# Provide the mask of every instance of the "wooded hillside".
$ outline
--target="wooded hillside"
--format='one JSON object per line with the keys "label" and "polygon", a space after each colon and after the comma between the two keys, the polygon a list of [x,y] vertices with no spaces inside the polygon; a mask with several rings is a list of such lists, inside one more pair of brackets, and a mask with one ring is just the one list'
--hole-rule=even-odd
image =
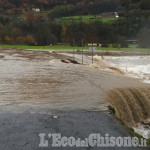
{"label": "wooded hillside", "polygon": [[[116,46],[120,45],[126,47],[127,45],[124,41],[131,39],[135,39],[139,40],[139,46],[144,47],[150,47],[150,44],[145,44],[145,38],[146,40],[150,39],[150,35],[148,34],[150,31],[149,27],[150,23],[150,0],[65,0],[67,1],[61,0],[0,0],[0,44],[15,44],[38,45],[45,45],[61,43],[66,42],[72,44],[72,38],[79,39],[79,37],[83,37],[87,42],[95,42],[102,43],[103,46],[107,46],[110,44]],[[118,12],[119,18],[112,21],[103,21],[100,15],[105,12]],[[66,17],[68,17],[69,23],[67,21],[61,21]],[[89,21],[84,21],[84,18],[88,18],[92,20]],[[77,41],[76,45],[81,45],[81,43]],[[72,18],[77,18],[78,21],[76,21]],[[70,17],[75,16],[77,17]],[[90,16],[92,17],[85,17]]]}

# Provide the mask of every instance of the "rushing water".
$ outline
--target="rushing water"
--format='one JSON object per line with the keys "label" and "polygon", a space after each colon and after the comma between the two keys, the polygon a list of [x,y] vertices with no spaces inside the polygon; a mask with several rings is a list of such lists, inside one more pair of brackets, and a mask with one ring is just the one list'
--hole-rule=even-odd
{"label": "rushing water", "polygon": [[[115,89],[109,92],[107,96],[107,101],[111,104],[114,109],[115,107],[115,114],[117,118],[118,118],[127,126],[134,129],[135,132],[141,135],[146,138],[150,138],[150,88],[140,88],[136,87],[138,88],[131,88]],[[150,61],[150,56],[108,56],[104,59],[112,66],[118,68],[125,72],[125,75],[130,77],[139,79],[140,80],[145,83],[150,83],[150,64],[149,59]]]}
{"label": "rushing water", "polygon": [[148,88],[141,88],[143,89],[137,88],[132,88],[130,89],[116,89],[111,91],[108,95],[108,100],[116,109],[116,116],[123,121],[126,125],[130,127],[132,126],[136,126],[137,123],[140,123],[144,121],[150,117],[150,89]]}
{"label": "rushing water", "polygon": [[125,72],[126,72],[128,76],[140,79],[141,80],[146,83],[150,83],[150,56],[121,56],[117,57],[113,56],[104,57],[106,58],[104,59],[108,62],[113,66],[117,67],[121,69]]}
{"label": "rushing water", "polygon": [[[150,138],[150,130],[149,125],[150,125],[149,121],[150,115],[150,88],[128,88],[124,89],[117,89],[113,90],[108,93],[107,98],[108,102],[112,105],[113,108],[115,108],[115,113],[116,117],[120,119],[125,125],[131,128],[135,129],[136,132],[144,136],[146,137],[144,138]],[[146,131],[144,127],[148,128],[147,129],[147,131]],[[143,129],[141,129],[142,127],[143,125]]]}

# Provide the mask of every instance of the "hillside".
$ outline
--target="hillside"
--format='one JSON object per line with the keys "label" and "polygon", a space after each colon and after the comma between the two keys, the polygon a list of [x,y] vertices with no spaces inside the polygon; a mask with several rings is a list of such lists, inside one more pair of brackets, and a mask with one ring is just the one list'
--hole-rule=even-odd
{"label": "hillside", "polygon": [[[25,11],[29,11],[33,9],[31,8],[38,8],[42,11],[49,11],[51,17],[60,16],[60,12],[61,12],[61,16],[80,15],[98,14],[104,12],[108,12],[121,10],[128,7],[129,3],[128,1],[124,0],[120,1],[120,0],[78,0],[65,0],[67,1],[61,0],[0,0],[0,9],[1,13],[8,14],[15,14],[24,13]],[[145,9],[146,6],[147,8],[147,2],[146,4],[139,0],[131,0],[130,5],[132,5],[134,7],[142,7]]]}
{"label": "hillside", "polygon": [[[83,37],[85,40],[85,42],[95,42],[102,43],[103,46],[107,46],[111,44],[115,47],[122,46],[127,48],[128,44],[124,42],[129,39],[137,39],[142,42],[139,45],[143,47],[149,47],[149,42],[144,43],[145,39],[143,38],[143,34],[146,39],[149,39],[149,30],[148,26],[150,23],[149,19],[150,17],[150,0],[65,0],[67,1],[61,0],[0,0],[0,44],[42,45],[47,45],[61,43],[66,43],[72,46],[72,38],[76,39],[76,46],[81,46],[81,42],[78,37]],[[105,12],[118,12],[119,16],[119,19],[113,18],[101,18],[101,14]]]}

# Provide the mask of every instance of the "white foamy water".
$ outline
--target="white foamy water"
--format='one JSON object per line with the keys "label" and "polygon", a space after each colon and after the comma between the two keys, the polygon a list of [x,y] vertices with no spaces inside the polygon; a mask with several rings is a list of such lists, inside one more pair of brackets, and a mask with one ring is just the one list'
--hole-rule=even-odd
{"label": "white foamy water", "polygon": [[140,79],[141,80],[146,83],[150,83],[150,56],[122,56],[118,57],[114,56],[108,56],[104,58],[106,59],[105,60],[111,64],[113,66],[119,68],[125,72],[126,72],[128,76]]}
{"label": "white foamy water", "polygon": [[148,126],[147,128],[142,125],[140,125],[136,128],[134,128],[134,132],[140,135],[142,135],[143,138],[148,139],[150,138],[150,130]]}

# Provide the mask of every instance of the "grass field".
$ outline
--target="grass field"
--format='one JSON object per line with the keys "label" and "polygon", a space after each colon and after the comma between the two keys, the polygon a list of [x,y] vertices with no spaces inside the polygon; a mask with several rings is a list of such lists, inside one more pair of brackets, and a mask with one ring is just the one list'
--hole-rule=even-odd
{"label": "grass field", "polygon": [[[24,49],[37,49],[41,50],[39,49],[43,50],[41,49],[46,50],[65,50],[70,49],[68,50],[73,49],[73,47],[69,46],[35,46],[21,45],[0,45],[1,48],[9,48]],[[74,47],[75,50],[76,49],[81,49],[81,47]],[[85,48],[87,48],[86,46]]]}
{"label": "grass field", "polygon": [[82,22],[87,23],[91,23],[97,21],[102,21],[104,23],[111,23],[117,20],[119,18],[103,18],[99,15],[86,15],[82,16],[73,16],[67,17],[57,18],[55,19],[55,23],[64,24],[79,23],[82,21]]}
{"label": "grass field", "polygon": [[[0,48],[8,48],[23,49],[30,49],[35,50],[33,49],[38,50],[73,50],[73,48],[76,50],[80,50],[83,48],[81,47],[62,46],[35,46],[19,45],[0,45]],[[116,50],[132,51],[150,51],[150,48],[136,48],[135,46],[131,45],[130,44],[129,48],[114,48],[110,46],[111,47],[97,47],[96,50],[114,50],[118,51]],[[83,47],[84,50],[89,50],[89,47]]]}

